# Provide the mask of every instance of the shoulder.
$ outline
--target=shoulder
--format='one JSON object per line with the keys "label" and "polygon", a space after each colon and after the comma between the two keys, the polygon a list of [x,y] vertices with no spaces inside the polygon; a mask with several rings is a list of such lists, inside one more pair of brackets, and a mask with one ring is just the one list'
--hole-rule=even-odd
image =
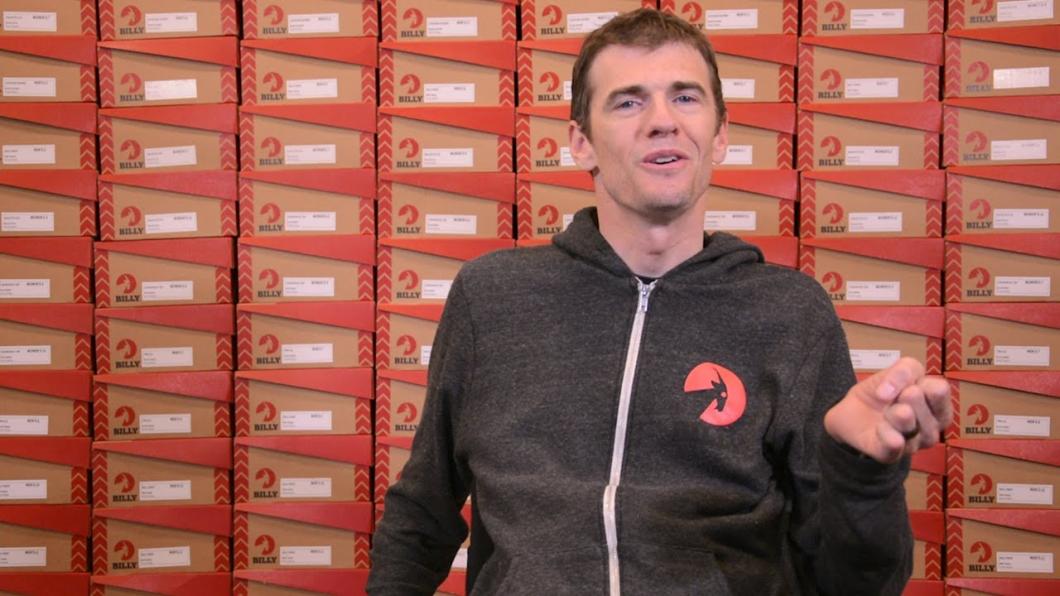
{"label": "shoulder", "polygon": [[524,288],[528,285],[544,284],[551,278],[561,274],[566,259],[563,253],[551,245],[533,247],[523,247],[494,251],[470,261],[463,266],[457,278],[463,286],[473,293],[502,288]]}

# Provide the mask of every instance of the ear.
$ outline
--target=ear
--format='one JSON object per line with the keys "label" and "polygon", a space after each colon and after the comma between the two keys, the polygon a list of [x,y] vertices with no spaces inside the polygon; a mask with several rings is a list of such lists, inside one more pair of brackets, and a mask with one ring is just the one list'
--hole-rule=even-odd
{"label": "ear", "polygon": [[728,142],[728,121],[727,117],[722,121],[712,142],[712,161],[715,165],[720,164],[725,160],[727,152]]}
{"label": "ear", "polygon": [[580,169],[588,171],[593,171],[597,166],[597,161],[594,149],[590,140],[584,133],[581,128],[575,121],[571,120],[568,125],[569,141],[569,146],[572,157]]}

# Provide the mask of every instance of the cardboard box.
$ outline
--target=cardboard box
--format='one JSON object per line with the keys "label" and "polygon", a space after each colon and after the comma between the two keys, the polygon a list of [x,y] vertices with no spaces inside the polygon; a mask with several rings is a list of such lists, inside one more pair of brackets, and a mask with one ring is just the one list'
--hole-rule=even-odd
{"label": "cardboard box", "polygon": [[951,508],[1010,508],[1059,509],[1060,505],[1053,497],[1060,460],[1060,442],[1035,439],[984,440],[976,439],[952,439],[947,442],[947,506]]}
{"label": "cardboard box", "polygon": [[518,35],[516,15],[518,0],[464,0],[458,4],[442,3],[430,0],[380,0],[382,41],[413,40],[435,40],[460,41],[476,39],[487,40],[516,40]]}
{"label": "cardboard box", "polygon": [[632,11],[642,7],[657,8],[657,0],[521,0],[522,39],[526,40],[571,37],[584,37],[619,14]]}
{"label": "cardboard box", "polygon": [[378,167],[381,171],[415,171],[419,170],[473,172],[512,172],[513,139],[516,135],[514,114],[511,107],[451,107],[380,107],[379,112],[379,144]]}
{"label": "cardboard box", "polygon": [[91,239],[87,237],[55,237],[51,238],[0,238],[0,300],[6,303],[91,303]]}
{"label": "cardboard box", "polygon": [[947,577],[1059,579],[1060,575],[1052,562],[1060,553],[1060,511],[1039,509],[1033,510],[947,509]]}
{"label": "cardboard box", "polygon": [[1016,2],[1011,4],[1004,2],[999,5],[989,2],[974,2],[974,0],[948,0],[948,30],[963,29],[975,29],[1001,27],[1017,27],[1052,24],[1060,24],[1060,14],[1056,14],[1053,4],[1033,2]]}
{"label": "cardboard box", "polygon": [[521,173],[517,175],[516,194],[518,233],[518,239],[547,239],[565,229],[573,219],[575,213],[582,208],[596,205],[595,184],[590,174],[583,171],[574,172],[551,172]]}
{"label": "cardboard box", "polygon": [[99,70],[100,104],[103,108],[160,105],[234,103],[239,102],[237,72],[239,65],[236,37],[201,37],[190,43],[183,39],[160,39],[99,42],[98,58]]}
{"label": "cardboard box", "polygon": [[99,193],[101,240],[137,240],[151,238],[197,238],[237,235],[236,184],[236,172],[214,170],[198,172],[149,173],[116,175],[105,174],[100,177]]}
{"label": "cardboard box", "polygon": [[89,409],[91,398],[91,374],[87,371],[64,371],[36,372],[8,372],[0,377],[0,436],[91,437]]}
{"label": "cardboard box", "polygon": [[239,35],[237,0],[171,0],[161,5],[146,3],[141,0],[99,0],[100,37],[103,41],[177,37],[184,38],[235,35]]}
{"label": "cardboard box", "polygon": [[512,240],[483,238],[434,240],[421,239],[379,238],[377,301],[391,303],[406,303],[443,304],[457,273],[464,263],[492,251],[515,247]]}
{"label": "cardboard box", "polygon": [[265,596],[278,590],[297,590],[305,594],[320,594],[363,593],[367,582],[368,569],[314,569],[310,570],[290,569],[280,570],[238,570],[233,573],[233,596]]}
{"label": "cardboard box", "polygon": [[180,596],[185,594],[203,596],[227,596],[231,594],[232,586],[231,573],[140,573],[129,575],[96,575],[91,578],[92,589],[91,596],[119,596],[130,593],[153,594],[164,596]]}
{"label": "cardboard box", "polygon": [[399,479],[401,473],[411,454],[413,436],[382,436],[376,435],[376,444],[374,488],[375,503],[383,503],[387,489]]}
{"label": "cardboard box", "polygon": [[741,236],[741,239],[755,246],[761,250],[766,263],[797,270],[798,263],[799,243],[797,238],[790,236]]}
{"label": "cardboard box", "polygon": [[97,373],[131,373],[150,368],[152,372],[215,370],[232,370],[232,338],[234,331],[233,306],[229,304],[203,304],[205,305],[116,308],[102,308],[95,311],[96,322],[95,326]]}
{"label": "cardboard box", "polygon": [[847,336],[854,370],[871,372],[886,369],[902,357],[907,356],[915,358],[922,363],[929,374],[942,374],[943,368],[944,310],[936,306],[913,307],[905,306],[859,306],[837,305],[836,310]]}
{"label": "cardboard box", "polygon": [[373,300],[374,236],[362,235],[344,236],[268,237],[243,237],[239,239],[239,302],[295,302],[331,300]]}
{"label": "cardboard box", "polygon": [[88,472],[90,439],[82,437],[0,437],[0,499],[5,505],[28,504],[80,504],[89,503],[88,486]]}
{"label": "cardboard box", "polygon": [[727,106],[729,121],[728,135],[729,143],[726,156],[722,163],[715,167],[715,171],[721,171],[725,169],[791,169],[794,156],[794,140],[796,112],[794,104],[788,103],[734,103]]}
{"label": "cardboard box", "polygon": [[946,307],[946,369],[970,371],[1005,370],[1060,370],[1060,360],[1050,358],[1053,352],[1060,354],[1060,304],[1054,303],[1011,304],[997,303],[988,304],[948,303]]}
{"label": "cardboard box", "polygon": [[142,170],[161,170],[165,172],[215,170],[235,170],[237,166],[236,125],[236,107],[229,104],[194,106],[166,106],[108,109],[101,110],[99,124],[101,169],[104,174],[136,172]]}
{"label": "cardboard box", "polygon": [[235,570],[266,570],[292,566],[322,568],[367,569],[369,565],[369,543],[373,525],[371,503],[364,502],[323,503],[240,503],[235,505]]}
{"label": "cardboard box", "polygon": [[1060,288],[1054,289],[1050,283],[1060,267],[1060,234],[1026,234],[1017,235],[999,235],[991,234],[946,236],[946,302],[1060,302]]}
{"label": "cardboard box", "polygon": [[427,370],[398,370],[377,368],[376,405],[376,425],[375,432],[377,437],[412,437],[417,430],[427,393]]}
{"label": "cardboard box", "polygon": [[231,373],[223,371],[181,373],[106,374],[94,376],[93,408],[95,431],[94,437],[97,441],[175,438],[206,438],[231,436],[231,416],[229,411],[233,397]]}
{"label": "cardboard box", "polygon": [[374,398],[371,368],[342,368],[326,370],[281,370],[241,371],[236,374],[235,389],[236,435],[242,437],[371,434],[372,402]]}
{"label": "cardboard box", "polygon": [[5,572],[0,577],[0,589],[15,594],[53,593],[59,596],[78,596],[88,593],[89,589],[90,574],[86,573],[38,572]]}
{"label": "cardboard box", "polygon": [[939,164],[942,106],[937,102],[894,102],[855,104],[844,103],[828,104],[800,104],[799,112],[797,169],[804,170],[865,169],[939,169]]}
{"label": "cardboard box", "polygon": [[880,2],[871,0],[844,0],[840,2],[821,0],[802,0],[802,34],[823,36],[836,35],[870,35],[894,33],[942,33],[944,25],[944,0],[888,0],[882,7]]}
{"label": "cardboard box", "polygon": [[241,44],[242,101],[244,105],[261,104],[278,105],[361,102],[374,103],[376,99],[376,85],[377,43],[375,37],[337,38],[243,40]]}
{"label": "cardboard box", "polygon": [[88,304],[10,304],[0,306],[0,351],[0,365],[5,371],[20,370],[92,370],[92,306]]}
{"label": "cardboard box", "polygon": [[96,172],[84,170],[51,171],[45,174],[31,170],[0,171],[0,199],[5,207],[0,212],[0,237],[34,236],[94,236],[96,232]]}
{"label": "cardboard box", "polygon": [[1060,194],[1060,166],[987,166],[969,167],[955,166],[947,168],[946,215],[946,235],[990,233],[1005,233],[1022,234],[1027,232],[1060,233],[1060,217],[1050,217],[1050,209],[1060,213],[1060,205],[1056,202]]}
{"label": "cardboard box", "polygon": [[375,199],[377,192],[376,171],[366,169],[335,169],[307,171],[245,171],[240,174],[239,196],[240,206],[240,235],[245,236],[283,236],[324,235],[369,235],[375,233]]}
{"label": "cardboard box", "polygon": [[560,105],[521,105],[517,108],[516,123],[516,151],[517,169],[518,173],[545,172],[581,172],[570,153],[568,128],[571,117],[569,104]]}
{"label": "cardboard box", "polygon": [[[718,71],[724,74],[722,80],[723,96],[727,104],[746,102],[795,102],[795,73],[798,39],[795,35],[721,35],[714,37],[712,33],[711,42],[717,55]],[[685,5],[698,6],[692,3]]]}
{"label": "cardboard box", "polygon": [[235,442],[235,502],[273,503],[284,502],[333,502],[368,501],[371,497],[372,438],[370,434],[350,435],[279,437],[236,437]]}
{"label": "cardboard box", "polygon": [[230,503],[229,485],[233,466],[231,439],[226,438],[197,438],[193,439],[160,439],[148,441],[95,441],[92,446],[93,502],[94,508],[170,505],[205,505]]}
{"label": "cardboard box", "polygon": [[1060,67],[1060,25],[1028,27],[966,30],[954,29],[946,34],[945,97],[969,97],[1054,94],[1060,93],[1060,82],[1050,81],[1049,72]]}
{"label": "cardboard box", "polygon": [[[233,302],[231,270],[234,264],[232,238],[194,238],[190,239],[99,242],[95,243],[96,305],[101,308],[114,307],[156,306],[186,304],[228,304]],[[167,225],[177,218],[168,218]]]}
{"label": "cardboard box", "polygon": [[916,579],[938,580],[942,579],[942,572],[943,552],[945,541],[944,515],[942,511],[909,511],[909,517],[914,539],[913,554],[913,568],[911,578]]}
{"label": "cardboard box", "polygon": [[437,106],[444,105],[515,106],[516,41],[495,40],[457,41],[387,41],[381,43],[379,57],[380,106],[410,105]]}
{"label": "cardboard box", "polygon": [[144,570],[154,573],[201,573],[230,571],[230,541],[232,534],[232,505],[185,505],[117,508],[109,507],[93,509],[92,549],[94,574],[111,576],[137,574]]}
{"label": "cardboard box", "polygon": [[1025,96],[1019,97],[950,98],[944,101],[943,166],[973,165],[1060,164],[1060,99],[1055,96]]}
{"label": "cardboard box", "polygon": [[382,303],[378,305],[376,348],[376,369],[407,370],[427,370],[432,349],[432,344],[442,315],[443,305],[437,304],[394,304]]}
{"label": "cardboard box", "polygon": [[944,478],[946,473],[946,448],[944,444],[938,444],[931,448],[914,453],[911,458],[911,468],[904,483],[907,509],[912,510],[935,511],[939,512],[943,511]]}
{"label": "cardboard box", "polygon": [[942,236],[943,201],[945,190],[946,173],[940,170],[910,170],[898,172],[844,171],[829,171],[821,172],[809,170],[802,173],[801,194],[800,238],[922,237],[937,238]]}
{"label": "cardboard box", "polygon": [[961,578],[947,578],[945,584],[948,596],[1048,596],[1055,593],[1060,587],[1060,581],[1041,579],[983,579]]}
{"label": "cardboard box", "polygon": [[340,36],[346,37],[355,36],[379,37],[379,18],[377,0],[243,0],[243,39],[292,38],[309,37],[318,38]]}
{"label": "cardboard box", "polygon": [[754,171],[722,170],[712,174],[704,225],[705,231],[724,231],[739,235],[758,236],[795,236],[795,203],[798,198],[799,174],[791,170],[774,170]]}
{"label": "cardboard box", "polygon": [[568,105],[572,98],[572,76],[573,66],[583,42],[583,38],[568,38],[564,39],[524,40],[518,42],[517,55],[518,85],[519,98],[518,105],[525,106]]}
{"label": "cardboard box", "polygon": [[[90,507],[86,505],[1,505],[0,510],[0,535],[4,536],[4,544],[9,564],[5,565],[4,573],[0,574],[0,589],[29,594],[55,594],[60,585],[66,587],[69,583],[66,572],[88,572],[88,543]],[[6,585],[13,573],[25,576],[29,572],[54,577],[59,581],[46,583],[46,591],[24,591],[26,584],[12,586]]]}
{"label": "cardboard box", "polygon": [[373,363],[374,304],[370,302],[339,301],[266,304],[241,304],[237,305],[238,319],[238,366],[239,370],[290,368],[331,368],[370,367]]}
{"label": "cardboard box", "polygon": [[1053,418],[1060,419],[1060,372],[972,372],[950,371],[945,374],[951,386],[953,422],[946,432],[947,439],[968,438],[987,439],[1004,438],[1060,439],[1060,428],[1052,424]]}
{"label": "cardboard box", "polygon": [[240,107],[240,166],[243,171],[256,170],[319,168],[376,168],[375,149],[376,114],[374,104],[356,104],[314,104],[312,111],[297,105],[253,105]]}
{"label": "cardboard box", "polygon": [[904,238],[900,239],[870,238],[843,239],[804,238],[800,240],[800,270],[816,279],[824,286],[835,304],[858,304],[896,306],[939,306],[942,302],[943,240],[939,239]]}
{"label": "cardboard box", "polygon": [[49,36],[78,35],[95,36],[97,28],[96,0],[2,0],[0,4],[0,8],[9,14],[0,30],[0,36]]}
{"label": "cardboard box", "polygon": [[379,174],[378,233],[380,237],[409,237],[458,238],[474,237],[495,238],[512,238],[515,196],[515,174],[482,172],[468,174],[446,173],[399,173],[384,171]]}
{"label": "cardboard box", "polygon": [[60,105],[39,103],[5,104],[0,103],[0,136],[3,140],[1,147],[3,155],[0,164],[0,171],[21,170],[44,170],[97,169],[96,152],[96,120],[97,108],[95,104],[85,103],[69,103]]}
{"label": "cardboard box", "polygon": [[742,0],[731,2],[721,2],[717,0],[659,0],[659,8],[665,12],[678,15],[700,28],[705,29],[713,42],[716,37],[732,34],[797,34],[799,27],[799,2],[795,0],[783,0],[779,3],[774,0]]}
{"label": "cardboard box", "polygon": [[799,66],[799,102],[887,102],[938,101],[940,85],[940,67],[943,62],[942,37],[937,34],[883,35],[865,36],[803,37],[800,41]]}
{"label": "cardboard box", "polygon": [[[0,91],[0,102],[95,102],[97,97],[95,74],[96,61],[94,36],[81,35],[63,36],[36,35],[30,36],[0,36],[0,72],[4,74]],[[5,11],[5,23],[13,12]]]}

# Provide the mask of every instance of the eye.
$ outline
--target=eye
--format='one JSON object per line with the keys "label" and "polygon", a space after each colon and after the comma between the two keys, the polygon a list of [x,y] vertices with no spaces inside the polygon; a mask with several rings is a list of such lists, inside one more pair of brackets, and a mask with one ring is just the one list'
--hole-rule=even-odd
{"label": "eye", "polygon": [[625,99],[623,100],[619,100],[615,105],[615,109],[626,109],[634,107],[636,105],[636,101],[633,99]]}
{"label": "eye", "polygon": [[693,95],[687,94],[682,94],[675,97],[675,101],[679,103],[695,103],[699,102],[699,98]]}

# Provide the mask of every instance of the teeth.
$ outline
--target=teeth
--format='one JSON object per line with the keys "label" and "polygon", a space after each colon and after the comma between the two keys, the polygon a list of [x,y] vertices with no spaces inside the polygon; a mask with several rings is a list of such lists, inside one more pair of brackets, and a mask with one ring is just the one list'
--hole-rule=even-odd
{"label": "teeth", "polygon": [[661,164],[671,163],[672,162],[677,161],[678,158],[674,156],[669,156],[665,157],[661,157],[654,160],[654,163]]}

